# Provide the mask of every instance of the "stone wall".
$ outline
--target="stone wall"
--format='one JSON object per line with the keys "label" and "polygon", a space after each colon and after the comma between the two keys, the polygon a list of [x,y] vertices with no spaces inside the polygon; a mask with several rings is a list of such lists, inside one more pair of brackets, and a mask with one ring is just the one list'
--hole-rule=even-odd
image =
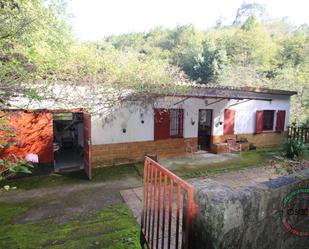
{"label": "stone wall", "polygon": [[[297,174],[277,178],[260,184],[253,187],[249,187],[238,189],[234,189],[215,181],[207,179],[192,182],[196,188],[196,200],[199,205],[199,210],[197,215],[193,222],[194,244],[194,249],[271,249],[309,249],[309,237],[300,237],[293,234],[284,227],[282,219],[287,212],[283,210],[283,200],[292,191],[302,188],[309,188],[309,170],[304,170]],[[297,205],[303,209],[307,208],[306,215],[300,216],[288,216],[293,220],[295,227],[300,228],[309,232],[308,217],[309,197],[309,193],[302,195]]]}
{"label": "stone wall", "polygon": [[172,157],[181,156],[186,155],[185,148],[185,141],[189,141],[197,149],[197,138],[171,138],[173,139],[168,139],[153,141],[122,143],[111,144],[97,145],[92,145],[92,153],[93,163],[94,167],[110,166],[115,165],[139,162],[143,161],[146,154],[152,154],[157,155],[158,159]]}

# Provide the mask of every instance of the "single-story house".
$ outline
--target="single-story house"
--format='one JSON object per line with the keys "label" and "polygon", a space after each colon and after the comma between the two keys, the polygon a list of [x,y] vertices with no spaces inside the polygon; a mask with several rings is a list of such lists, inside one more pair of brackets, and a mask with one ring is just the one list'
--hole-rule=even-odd
{"label": "single-story house", "polygon": [[155,155],[159,158],[164,158],[185,155],[188,143],[192,148],[218,153],[225,151],[221,144],[229,138],[244,139],[258,147],[271,146],[281,143],[286,134],[289,121],[290,97],[297,92],[290,91],[244,87],[214,87],[193,85],[187,92],[171,96],[158,96],[152,104],[140,106],[139,102],[130,102],[125,105],[119,105],[112,110],[112,118],[107,122],[99,112],[93,113],[84,109],[76,103],[75,108],[67,107],[58,108],[54,106],[35,108],[31,111],[17,110],[10,110],[6,112],[11,125],[15,127],[17,144],[1,151],[2,156],[13,154],[24,156],[28,153],[34,153],[39,155],[39,161],[43,163],[54,163],[55,170],[84,168],[91,177],[91,167],[115,165],[142,161],[146,153]]}

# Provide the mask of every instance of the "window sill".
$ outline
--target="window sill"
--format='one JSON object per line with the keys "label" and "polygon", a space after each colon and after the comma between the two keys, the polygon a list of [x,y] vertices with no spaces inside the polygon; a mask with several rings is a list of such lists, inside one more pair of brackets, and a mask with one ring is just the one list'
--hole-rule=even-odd
{"label": "window sill", "polygon": [[263,130],[262,133],[274,133],[276,131],[270,130]]}

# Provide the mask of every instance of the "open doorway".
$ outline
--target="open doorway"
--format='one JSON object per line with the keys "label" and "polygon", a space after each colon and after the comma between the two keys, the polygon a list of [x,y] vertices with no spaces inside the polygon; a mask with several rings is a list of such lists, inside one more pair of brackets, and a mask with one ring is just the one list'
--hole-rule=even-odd
{"label": "open doorway", "polygon": [[200,109],[199,112],[198,134],[198,145],[200,146],[201,150],[210,150],[211,141],[212,127],[212,110],[208,109]]}
{"label": "open doorway", "polygon": [[53,134],[54,156],[54,168],[56,172],[70,171],[74,171],[84,169],[84,144],[85,146],[84,138],[84,122],[83,113],[62,112],[64,113],[53,113]]}

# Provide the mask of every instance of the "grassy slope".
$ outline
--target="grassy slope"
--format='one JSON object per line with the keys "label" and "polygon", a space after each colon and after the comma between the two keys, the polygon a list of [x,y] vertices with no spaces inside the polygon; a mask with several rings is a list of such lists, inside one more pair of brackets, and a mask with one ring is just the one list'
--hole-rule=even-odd
{"label": "grassy slope", "polygon": [[[42,175],[30,175],[26,177],[22,178],[8,180],[0,182],[0,187],[6,185],[15,186],[19,189],[30,189],[44,187],[48,187],[57,186],[65,184],[88,183],[90,183],[83,171],[78,172],[64,173],[62,174],[50,173]],[[128,176],[135,177],[139,177],[138,173],[133,165],[124,165],[120,166],[116,166],[112,167],[100,168],[93,169],[93,178],[92,182],[101,182],[109,180],[115,180],[123,178]]]}
{"label": "grassy slope", "polygon": [[55,224],[47,220],[41,223],[11,224],[12,219],[26,211],[27,207],[14,204],[10,204],[0,203],[0,248],[12,249],[21,248],[19,249],[46,248],[59,248],[72,249],[81,248],[85,249],[89,248],[124,249],[135,249],[140,248],[139,243],[139,228],[127,205],[120,205],[114,206],[100,210],[95,216],[84,219],[76,220],[63,224]]}

